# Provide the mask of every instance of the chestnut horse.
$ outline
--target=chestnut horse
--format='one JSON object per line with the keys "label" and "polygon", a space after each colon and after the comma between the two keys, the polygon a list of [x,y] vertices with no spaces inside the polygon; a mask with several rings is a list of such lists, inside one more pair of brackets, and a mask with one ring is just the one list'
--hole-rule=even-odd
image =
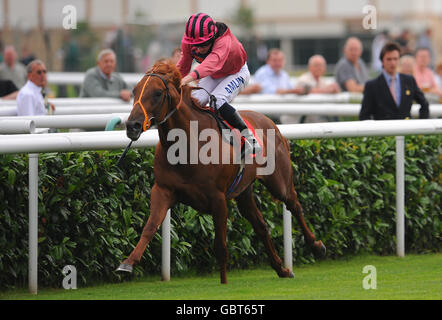
{"label": "chestnut horse", "polygon": [[[317,241],[305,223],[303,213],[295,191],[289,150],[287,142],[273,122],[264,115],[250,111],[241,111],[241,116],[256,129],[263,129],[262,142],[264,155],[271,143],[274,151],[274,155],[275,167],[271,174],[259,175],[256,170],[264,165],[255,160],[246,162],[242,178],[233,191],[226,193],[237,175],[240,165],[236,161],[203,164],[187,162],[173,165],[168,160],[168,150],[175,141],[168,141],[168,133],[173,129],[180,129],[187,134],[187,160],[191,157],[190,140],[197,141],[199,151],[202,145],[200,139],[191,137],[191,121],[198,121],[198,134],[204,129],[210,128],[219,132],[215,119],[206,112],[202,111],[198,103],[191,97],[192,87],[186,86],[180,87],[181,74],[173,64],[157,63],[140,81],[134,89],[134,104],[126,125],[127,136],[134,141],[155,122],[158,128],[159,142],[156,147],[154,163],[155,182],[151,191],[151,212],[137,245],[128,258],[124,260],[117,270],[131,272],[133,265],[139,262],[146,248],[165,217],[168,209],[178,203],[189,205],[199,212],[210,213],[213,217],[215,233],[214,247],[220,270],[220,283],[227,283],[226,269],[228,256],[226,237],[228,213],[227,200],[234,198],[241,214],[246,217],[263,243],[272,267],[280,277],[294,277],[293,273],[283,266],[270,237],[268,228],[254,200],[252,187],[254,179],[259,179],[276,199],[283,201],[301,226],[307,244],[311,246],[315,254],[325,254],[325,247],[321,241]],[[219,150],[231,150],[230,161],[234,158],[235,149],[218,134]],[[266,132],[269,128],[274,130],[274,139],[268,139]]]}

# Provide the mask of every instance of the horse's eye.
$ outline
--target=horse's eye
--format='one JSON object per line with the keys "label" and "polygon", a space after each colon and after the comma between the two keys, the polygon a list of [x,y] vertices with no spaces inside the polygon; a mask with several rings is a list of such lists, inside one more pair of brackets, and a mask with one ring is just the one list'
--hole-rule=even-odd
{"label": "horse's eye", "polygon": [[162,95],[162,91],[160,90],[156,90],[155,92],[154,90],[153,96],[157,98],[161,96]]}

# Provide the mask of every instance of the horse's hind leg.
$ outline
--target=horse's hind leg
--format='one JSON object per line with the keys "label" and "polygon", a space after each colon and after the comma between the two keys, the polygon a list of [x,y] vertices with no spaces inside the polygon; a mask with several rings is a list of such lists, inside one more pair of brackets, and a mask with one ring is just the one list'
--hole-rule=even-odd
{"label": "horse's hind leg", "polygon": [[292,170],[289,156],[285,154],[285,150],[278,157],[279,161],[272,175],[262,176],[260,178],[271,194],[276,198],[284,202],[288,210],[293,214],[294,214],[301,228],[307,244],[312,247],[315,255],[321,256],[325,255],[326,249],[321,240],[317,241],[313,233],[309,229],[305,221],[302,207],[298,199],[293,183]]}
{"label": "horse's hind leg", "polygon": [[290,189],[288,197],[284,200],[283,200],[286,205],[287,209],[292,213],[294,213],[299,225],[300,225],[305,239],[307,244],[312,247],[315,255],[319,256],[323,256],[326,252],[326,248],[323,244],[321,240],[317,241],[314,235],[307,226],[305,221],[302,207],[297,197],[297,194],[295,190],[293,184]]}
{"label": "horse's hind leg", "polygon": [[283,268],[281,259],[278,255],[272,242],[268,228],[261,213],[257,207],[252,193],[252,186],[249,186],[246,190],[235,199],[237,203],[238,208],[242,215],[246,217],[252,225],[255,232],[259,237],[263,243],[272,267],[277,273],[279,277],[294,277],[293,273],[287,268]]}

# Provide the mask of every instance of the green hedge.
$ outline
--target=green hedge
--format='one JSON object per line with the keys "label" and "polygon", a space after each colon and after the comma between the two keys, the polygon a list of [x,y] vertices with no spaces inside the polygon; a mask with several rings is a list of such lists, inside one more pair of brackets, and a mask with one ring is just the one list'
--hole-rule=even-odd
{"label": "green hedge", "polygon": [[[124,279],[122,275],[114,272],[119,263],[129,254],[136,244],[149,212],[149,196],[153,181],[153,149],[129,151],[120,172],[114,165],[122,151],[112,151],[40,154],[39,164],[39,284],[45,286],[60,287],[63,277],[61,272],[64,266],[70,264],[77,266],[78,286],[99,281],[115,282]],[[392,255],[395,251],[395,139],[390,138],[370,138],[291,141],[291,154],[295,177],[294,181],[309,227],[327,245],[329,259],[364,252]],[[440,197],[442,188],[440,136],[413,136],[406,139],[406,252],[441,251]],[[26,155],[0,155],[0,287],[27,286],[28,253],[28,161]],[[172,275],[187,271],[208,272],[218,270],[213,250],[213,224],[210,216],[199,214],[189,207],[179,205],[172,210]],[[263,247],[256,237],[249,223],[238,212],[233,201],[229,203],[230,212],[228,228],[229,268],[244,268],[267,262]],[[282,256],[282,206],[272,198],[262,185],[255,182],[256,200],[270,228],[272,236]],[[159,274],[161,266],[161,232],[157,232],[141,262],[134,270],[135,276],[146,274]],[[311,251],[306,247],[299,227],[293,218],[294,263],[311,263],[315,261]]]}

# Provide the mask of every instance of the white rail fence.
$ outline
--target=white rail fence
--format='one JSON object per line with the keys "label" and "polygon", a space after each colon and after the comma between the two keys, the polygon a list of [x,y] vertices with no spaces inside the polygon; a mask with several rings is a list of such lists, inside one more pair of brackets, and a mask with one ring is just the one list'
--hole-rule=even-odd
{"label": "white rail fence", "polygon": [[[102,131],[97,132],[61,133],[31,135],[27,134],[9,135],[0,135],[0,154],[23,153],[29,153],[29,292],[37,294],[38,246],[38,239],[37,235],[38,225],[38,153],[80,151],[87,150],[122,149],[130,142],[124,131]],[[405,252],[404,235],[404,210],[405,206],[404,191],[404,136],[415,134],[442,134],[442,119],[435,120],[405,120],[383,121],[363,121],[286,125],[279,125],[278,128],[287,139],[334,138],[347,137],[396,136],[396,186],[397,222],[396,228],[397,244],[397,256],[404,256]],[[170,210],[162,226],[163,240],[162,275],[164,280],[170,280]],[[284,207],[284,260],[285,266],[292,270],[292,257],[291,214]],[[156,130],[149,130],[141,135],[140,139],[133,143],[133,148],[142,148],[156,145],[158,141],[158,134]]]}
{"label": "white rail fence", "polygon": [[[270,107],[266,108],[271,110],[273,105],[278,104],[292,104],[288,107],[294,108],[297,104],[334,104],[349,103],[353,101],[356,94],[344,93],[330,95],[314,94],[303,96],[299,96],[294,94],[284,95],[273,95],[259,94],[247,96],[237,96],[233,103],[241,108],[250,108],[250,106],[260,104],[266,104]],[[90,114],[113,113],[130,112],[132,106],[132,102],[125,102],[120,99],[112,98],[54,98],[48,100],[56,106],[55,115],[72,114]],[[0,100],[0,116],[16,116],[17,112],[16,108],[17,104],[16,100]],[[361,99],[356,97],[356,101]]]}
{"label": "white rail fence", "polygon": [[[88,105],[105,105],[126,104],[131,104],[128,102],[124,102],[123,100],[115,98],[49,98],[48,101],[58,106],[69,106]],[[16,106],[18,101],[14,100],[0,100],[0,108],[4,106]]]}
{"label": "white rail fence", "polygon": [[[313,115],[336,116],[351,116],[358,117],[361,107],[359,104],[339,103],[283,103],[263,102],[259,103],[251,102],[243,102],[235,104],[237,110],[250,110],[259,112],[270,116],[287,115]],[[64,105],[57,106],[53,116],[64,115],[86,115],[99,114],[122,113],[129,113],[132,109],[132,104],[127,104],[99,105],[90,104]],[[0,106],[0,119],[13,117],[17,118],[16,106]],[[430,116],[433,118],[442,117],[442,104],[430,104]],[[419,116],[420,105],[414,104],[411,110],[411,114],[414,118]]]}
{"label": "white rail fence", "polygon": [[[56,85],[82,85],[84,80],[85,72],[48,72],[48,83]],[[130,86],[134,86],[143,78],[144,74],[140,73],[119,73],[122,77],[125,82]]]}
{"label": "white rail fence", "polygon": [[[48,72],[48,83],[56,85],[82,85],[84,80],[85,72]],[[119,73],[128,85],[131,86],[135,85],[143,78],[144,74],[142,73]],[[291,83],[296,84],[298,77],[291,77]],[[335,78],[327,76],[325,79],[327,82],[331,82]],[[253,83],[253,75],[251,80]]]}
{"label": "white rail fence", "polygon": [[[312,94],[306,95],[286,94],[282,95],[274,94],[263,94],[241,95],[237,96],[234,100],[233,103],[293,103],[341,103],[360,102],[362,98],[362,94],[356,93],[342,92],[344,93],[332,94]],[[133,104],[130,102],[124,102],[123,100],[116,98],[80,98],[50,98],[47,100],[57,106],[63,106],[72,105],[76,106],[85,104],[86,105],[103,105],[126,104]],[[16,100],[0,100],[0,106],[16,106]]]}
{"label": "white rail fence", "polygon": [[110,113],[108,114],[72,115],[33,116],[15,117],[0,117],[0,134],[17,133],[34,133],[35,128],[45,128],[68,129],[78,128],[81,129],[96,129],[103,130],[108,125],[110,121],[115,120],[122,124],[127,120],[129,113]]}

